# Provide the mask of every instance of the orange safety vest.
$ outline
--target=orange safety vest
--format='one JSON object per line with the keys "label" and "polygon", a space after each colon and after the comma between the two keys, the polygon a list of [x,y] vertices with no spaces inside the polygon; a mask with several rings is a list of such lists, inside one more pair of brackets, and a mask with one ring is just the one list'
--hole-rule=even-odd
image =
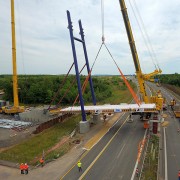
{"label": "orange safety vest", "polygon": [[27,170],[28,170],[29,165],[28,167],[28,165],[24,165],[24,169]]}
{"label": "orange safety vest", "polygon": [[20,164],[20,170],[23,170],[24,168],[24,164]]}
{"label": "orange safety vest", "polygon": [[40,161],[40,163],[44,163],[44,159],[41,158]]}

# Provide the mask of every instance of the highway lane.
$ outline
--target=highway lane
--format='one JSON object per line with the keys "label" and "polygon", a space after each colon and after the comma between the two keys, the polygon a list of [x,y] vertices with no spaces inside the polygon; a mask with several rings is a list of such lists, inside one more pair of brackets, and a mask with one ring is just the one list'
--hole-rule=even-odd
{"label": "highway lane", "polygon": [[138,147],[139,141],[143,139],[144,134],[145,130],[143,128],[143,123],[139,120],[139,116],[133,116],[135,122],[131,123],[123,123],[129,114],[125,114],[110,130],[101,140],[98,144],[97,144],[89,151],[87,151],[81,161],[82,163],[83,172],[79,173],[76,166],[72,167],[66,175],[62,178],[66,180],[72,179],[79,179],[80,177],[86,179],[127,179],[131,179],[132,174],[133,172],[137,157]]}
{"label": "highway lane", "polygon": [[[166,120],[169,121],[169,125],[166,129],[166,133],[167,155],[167,175],[169,180],[173,179],[177,179],[178,170],[180,169],[180,135],[177,131],[178,127],[180,126],[179,121],[174,115],[169,106],[168,111],[168,116]],[[174,97],[173,94],[172,94],[165,89],[163,88],[161,88],[161,90],[163,94],[166,98],[169,104]],[[177,97],[176,100],[177,101],[178,101]]]}
{"label": "highway lane", "polygon": [[114,179],[120,179],[124,180],[131,179],[131,178],[137,158],[138,146],[139,141],[143,139],[144,133],[143,125],[138,119],[136,115],[136,120],[132,123],[126,123],[121,129],[108,147],[99,158],[99,159],[96,160],[94,164],[89,171],[79,179],[83,178],[87,180],[94,179],[101,179],[105,180]]}
{"label": "highway lane", "polygon": [[[165,128],[165,132],[167,148],[167,176],[169,180],[177,179],[178,170],[180,169],[180,133],[177,132],[177,130],[180,126],[180,122],[179,119],[175,118],[173,112],[172,112],[170,107],[169,106],[167,111],[164,111],[164,113],[168,115],[167,118],[164,119],[169,122],[169,124],[167,128]],[[175,98],[173,94],[169,91],[166,89],[162,87],[158,87],[154,84],[150,83],[149,85],[155,89],[161,90],[163,97],[165,97],[168,104],[170,104],[170,101],[174,98],[176,99],[177,103],[180,103],[178,98]],[[163,142],[162,149],[162,153],[161,158],[163,158],[164,159],[160,159],[161,163],[160,173],[162,177],[165,177],[165,168],[164,164],[165,160],[164,151],[164,144]],[[162,129],[164,128],[161,128],[161,136],[164,137]]]}
{"label": "highway lane", "polygon": [[[89,179],[123,179],[125,180],[130,179],[133,172],[137,156],[138,146],[139,141],[143,138],[145,130],[143,128],[143,123],[139,120],[139,116],[135,116],[136,120],[132,123],[123,122],[127,119],[128,114],[125,114],[109,131],[91,150],[86,152],[87,154],[81,159],[83,172],[79,173],[76,166],[71,169],[62,179],[69,180],[76,180],[80,178]],[[87,170],[86,174],[83,173]]]}
{"label": "highway lane", "polygon": [[[143,138],[145,130],[143,128],[143,123],[140,121],[138,116],[134,116],[135,120],[133,123],[123,123],[127,116],[127,114],[122,118],[121,118],[117,124],[102,138],[100,142],[96,145],[84,156],[82,160],[83,167],[83,172],[79,173],[76,166],[71,169],[62,179],[131,179],[134,168],[136,162],[137,154],[138,149],[137,149],[139,141]],[[167,150],[168,172],[167,170],[168,179],[177,179],[178,165],[180,164],[179,157],[178,153],[180,149],[179,144],[179,136],[176,131],[178,122],[175,118],[172,122],[171,111],[167,119],[170,122],[165,134],[166,136]],[[163,142],[160,148],[162,152],[160,156],[162,164],[161,173],[164,180],[165,169],[164,160],[165,155],[164,152],[164,144]],[[153,84],[149,85],[154,89],[160,89],[165,95],[169,102],[172,97],[166,90],[161,87],[157,87]],[[161,128],[161,139],[164,140],[163,133]],[[113,135],[115,137],[112,139]]]}
{"label": "highway lane", "polygon": [[[99,152],[101,152],[104,147],[121,126],[125,120],[128,116],[128,114],[126,114],[122,116],[118,121],[104,137],[94,146],[91,150],[87,151],[82,155],[83,157],[81,161],[83,165],[82,164],[83,171],[87,168],[96,157]],[[72,179],[73,180],[77,180],[80,176],[81,174],[77,171],[77,167],[75,166],[76,167],[71,167],[73,168],[69,170],[71,171],[67,173],[63,178],[63,179],[68,180]],[[62,180],[62,177],[61,178]]]}

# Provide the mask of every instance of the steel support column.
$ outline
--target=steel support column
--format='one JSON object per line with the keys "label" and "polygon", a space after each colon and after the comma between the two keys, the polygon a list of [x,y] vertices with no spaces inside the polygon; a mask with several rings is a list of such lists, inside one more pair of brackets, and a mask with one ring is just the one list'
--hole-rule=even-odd
{"label": "steel support column", "polygon": [[[87,69],[88,75],[90,72],[90,70],[88,58],[86,47],[84,36],[84,32],[82,26],[81,20],[77,21],[79,22],[79,26],[80,32],[81,37],[83,46],[84,54],[86,62]],[[89,80],[91,92],[93,104],[96,105],[96,100],[94,91],[92,79],[90,74]]]}
{"label": "steel support column", "polygon": [[86,121],[86,115],[84,109],[84,102],[82,94],[81,84],[80,79],[78,67],[77,57],[76,54],[75,45],[73,33],[73,28],[71,20],[70,12],[68,11],[67,10],[68,26],[68,27],[70,35],[71,42],[73,55],[75,68],[76,74],[77,83],[78,87],[79,96],[81,108],[82,116],[82,121]]}

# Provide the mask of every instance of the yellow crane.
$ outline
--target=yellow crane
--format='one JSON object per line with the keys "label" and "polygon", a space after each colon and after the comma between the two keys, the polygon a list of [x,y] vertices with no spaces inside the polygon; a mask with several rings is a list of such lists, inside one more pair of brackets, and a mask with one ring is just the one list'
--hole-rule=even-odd
{"label": "yellow crane", "polygon": [[157,77],[155,78],[156,75],[161,74],[162,70],[161,69],[157,69],[153,72],[148,74],[143,74],[143,77],[145,81],[149,81],[155,83],[156,83],[157,86],[160,86],[160,82],[158,78]]}
{"label": "yellow crane", "polygon": [[15,21],[14,4],[14,0],[11,0],[11,21],[12,37],[12,56],[13,72],[13,91],[14,105],[12,106],[6,106],[2,107],[2,112],[4,112],[6,114],[14,114],[22,112],[24,112],[24,108],[23,106],[19,106],[18,91],[18,85],[17,74],[16,57],[16,47],[15,30]]}
{"label": "yellow crane", "polygon": [[[154,72],[147,74],[143,74],[143,76],[144,80],[151,81],[151,78],[159,74],[161,74],[162,70],[161,69],[157,69],[155,70],[154,71]],[[154,78],[153,81],[154,83]]]}
{"label": "yellow crane", "polygon": [[[133,35],[132,30],[129,19],[127,11],[127,8],[124,0],[119,0],[120,5],[123,18],[127,34],[131,51],[133,59],[136,72],[136,74],[140,90],[141,98],[145,103],[155,103],[156,105],[157,110],[161,110],[163,105],[163,99],[159,94],[156,96],[148,97],[146,92],[145,83],[145,77],[147,76],[143,75],[143,74],[141,69],[139,60]],[[156,70],[155,72],[157,73]],[[154,73],[149,73],[152,74]]]}

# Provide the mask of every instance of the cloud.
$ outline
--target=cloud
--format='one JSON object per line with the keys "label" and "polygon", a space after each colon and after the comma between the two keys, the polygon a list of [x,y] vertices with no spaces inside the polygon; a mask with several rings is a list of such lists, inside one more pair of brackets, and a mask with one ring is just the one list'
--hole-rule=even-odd
{"label": "cloud", "polygon": [[[92,65],[101,43],[102,30],[101,19],[101,1],[95,0],[88,0],[84,1],[80,0],[75,1],[57,0],[15,0],[16,33],[17,53],[17,65],[19,74],[66,74],[73,61],[72,52],[68,28],[66,10],[70,10],[73,24],[74,36],[79,37],[78,19],[82,20],[90,65]],[[179,12],[180,4],[179,0],[174,0],[173,3],[167,0],[162,1],[157,1],[151,0],[147,1],[141,0],[131,0],[126,1],[129,17],[132,27],[133,32],[142,69],[148,73],[155,70],[150,54],[147,49],[146,44],[153,47],[153,50],[156,54],[157,60],[164,73],[172,73],[176,72],[180,73],[178,67],[180,67],[179,61],[180,55],[179,51],[180,47],[178,40],[180,37],[179,33],[180,29],[180,19]],[[133,74],[135,70],[123,21],[118,1],[105,0],[104,3],[104,30],[107,45],[122,71],[126,74]],[[0,38],[0,52],[1,74],[12,74],[11,45],[11,28],[10,1],[4,0],[0,0],[0,7],[3,7],[0,12],[0,25],[1,29]],[[109,54],[103,48],[93,72],[95,74],[118,74]],[[143,20],[145,28],[152,45],[145,43],[140,30],[133,13],[132,6],[136,14],[136,17],[140,20],[138,16],[138,12]],[[76,46],[79,68],[83,66],[85,62],[83,52],[82,45],[76,41]],[[86,75],[86,70],[82,72]],[[140,28],[144,31],[143,27]]]}

